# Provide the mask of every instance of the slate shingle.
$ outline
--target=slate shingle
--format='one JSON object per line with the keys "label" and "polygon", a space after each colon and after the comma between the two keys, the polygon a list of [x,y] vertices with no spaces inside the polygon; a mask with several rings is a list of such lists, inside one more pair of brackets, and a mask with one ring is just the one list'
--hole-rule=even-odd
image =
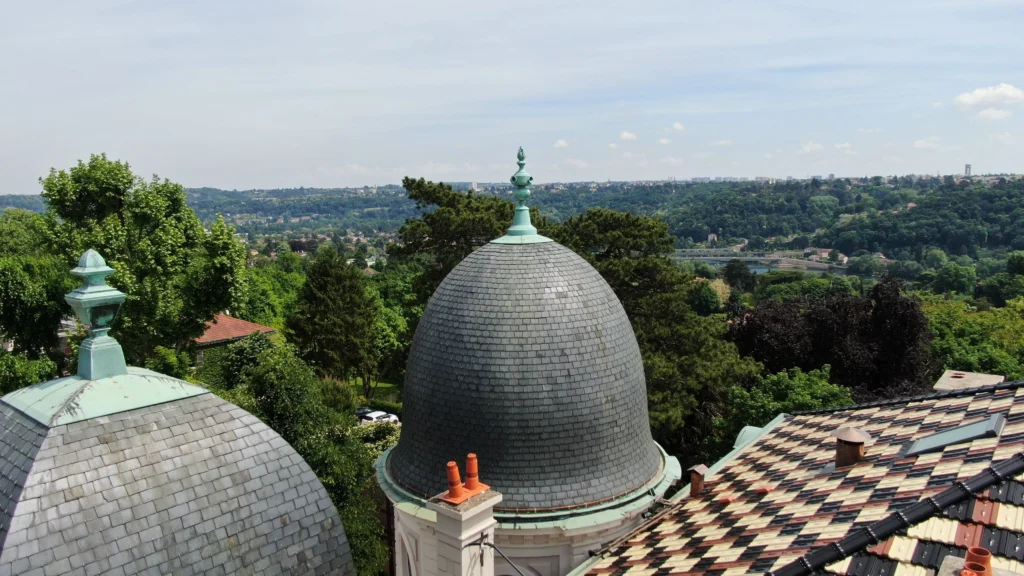
{"label": "slate shingle", "polygon": [[480,460],[481,480],[504,495],[500,509],[542,509],[577,506],[622,495],[642,486],[658,472],[662,459],[649,431],[645,382],[640,352],[631,326],[617,297],[597,271],[571,250],[552,242],[526,245],[489,244],[472,253],[449,274],[432,297],[418,325],[409,356],[404,390],[403,434],[388,463],[391,474],[404,487],[422,496],[430,497],[446,490],[445,463],[453,459],[463,465],[466,453],[475,452]]}
{"label": "slate shingle", "polygon": [[351,553],[339,516],[322,485],[297,453],[257,418],[210,393],[181,400],[48,429],[0,402],[0,489],[9,481],[19,488],[13,498],[4,496],[11,514],[0,513],[7,542],[0,541],[0,574],[176,574],[284,572],[300,574],[355,574]]}

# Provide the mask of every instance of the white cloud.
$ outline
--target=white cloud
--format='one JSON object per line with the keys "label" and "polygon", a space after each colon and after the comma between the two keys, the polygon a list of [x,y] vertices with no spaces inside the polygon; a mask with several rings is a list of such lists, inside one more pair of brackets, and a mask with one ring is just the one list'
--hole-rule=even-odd
{"label": "white cloud", "polygon": [[628,160],[631,159],[642,160],[646,160],[646,155],[641,153],[624,152],[621,157]]}
{"label": "white cloud", "polygon": [[559,139],[554,143],[553,147],[556,148],[566,148],[569,146],[568,145],[567,141],[563,139]]}
{"label": "white cloud", "polygon": [[773,158],[773,154],[771,153],[765,153],[764,155],[764,159],[769,160]]}
{"label": "white cloud", "polygon": [[668,157],[662,158],[660,162],[667,165],[676,166],[680,165],[684,162],[682,159],[669,156]]}
{"label": "white cloud", "polygon": [[1015,145],[1016,142],[1014,137],[1009,133],[999,133],[997,134],[993,134],[990,136],[992,140],[1001,143],[1005,145]]}
{"label": "white cloud", "polygon": [[665,138],[662,138],[657,141],[658,144],[665,145],[669,144],[671,142],[669,139]]}
{"label": "white cloud", "polygon": [[993,108],[987,108],[982,110],[978,114],[978,118],[991,121],[1004,120],[1008,118],[1012,115],[1012,111]]}
{"label": "white cloud", "polygon": [[848,142],[844,143],[839,143],[835,144],[835,148],[842,151],[845,155],[855,155],[857,154],[853,147],[851,143]]}
{"label": "white cloud", "polygon": [[1012,85],[1005,83],[997,84],[999,85],[980,88],[958,95],[954,101],[957,106],[964,109],[986,107],[1024,103],[1024,91]]}
{"label": "white cloud", "polygon": [[712,155],[708,153],[697,153],[692,156],[695,159],[707,159],[712,157]]}
{"label": "white cloud", "polygon": [[587,161],[579,159],[574,159],[570,158],[565,160],[564,164],[578,168],[586,168],[590,165]]}
{"label": "white cloud", "polygon": [[944,105],[944,103],[940,101],[939,101],[932,103],[932,108],[937,109],[942,108]]}
{"label": "white cloud", "polygon": [[820,144],[812,141],[808,141],[798,150],[797,154],[809,154],[819,152],[825,148]]}
{"label": "white cloud", "polygon": [[857,132],[862,133],[879,133],[883,132],[883,129],[879,128],[859,128],[858,127]]}
{"label": "white cloud", "polygon": [[614,143],[611,143],[607,146],[611,149],[617,149],[618,147],[618,145]]}
{"label": "white cloud", "polygon": [[940,146],[939,142],[941,138],[933,136],[915,141],[912,146],[913,148],[924,149],[938,149]]}
{"label": "white cloud", "polygon": [[722,147],[729,146],[730,146],[734,143],[730,140],[720,140],[715,142],[714,143],[713,141],[712,146]]}
{"label": "white cloud", "polygon": [[620,139],[624,141],[634,141],[637,139],[637,135],[633,133],[626,131],[620,132]]}
{"label": "white cloud", "polygon": [[672,126],[673,130],[678,131],[684,131],[685,129],[684,125],[678,122],[674,122]]}

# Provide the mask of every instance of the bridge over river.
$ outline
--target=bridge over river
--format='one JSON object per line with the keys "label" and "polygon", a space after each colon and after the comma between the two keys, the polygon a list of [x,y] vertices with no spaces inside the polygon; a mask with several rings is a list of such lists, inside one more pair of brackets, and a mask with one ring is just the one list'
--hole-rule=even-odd
{"label": "bridge over river", "polygon": [[[793,256],[803,256],[803,252],[739,252],[730,250],[710,249],[680,249],[675,251],[673,258],[681,260],[698,260],[716,263],[723,263],[734,259],[746,262],[760,263],[772,267],[782,268],[803,269],[823,272],[831,270],[830,264],[823,262],[814,262]],[[836,272],[842,272],[842,267],[836,267]]]}

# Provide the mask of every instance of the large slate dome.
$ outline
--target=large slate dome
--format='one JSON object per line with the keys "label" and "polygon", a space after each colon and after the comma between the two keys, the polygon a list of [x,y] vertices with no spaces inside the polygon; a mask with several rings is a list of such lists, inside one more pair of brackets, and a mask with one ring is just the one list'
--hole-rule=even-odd
{"label": "large slate dome", "polygon": [[431,298],[416,331],[409,355],[404,391],[404,412],[402,437],[388,460],[389,474],[406,489],[426,498],[446,490],[445,463],[475,451],[480,460],[480,479],[504,495],[500,509],[525,511],[584,506],[636,491],[659,472],[663,460],[649,430],[645,381],[641,356],[631,325],[615,294],[595,269],[571,250],[538,235],[517,238],[508,236],[474,251],[448,275]]}

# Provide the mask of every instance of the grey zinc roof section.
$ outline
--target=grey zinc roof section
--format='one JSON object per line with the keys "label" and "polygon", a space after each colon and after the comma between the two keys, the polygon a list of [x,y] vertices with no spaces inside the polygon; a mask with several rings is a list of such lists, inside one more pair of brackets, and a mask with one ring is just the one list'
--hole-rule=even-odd
{"label": "grey zinc roof section", "polygon": [[3,549],[11,521],[31,466],[47,432],[46,427],[5,404],[0,403],[0,550]]}
{"label": "grey zinc roof section", "polygon": [[633,330],[619,301],[598,272],[571,250],[553,242],[523,245],[489,243],[469,256],[446,277],[431,299],[418,326],[410,352],[404,389],[403,433],[387,464],[392,477],[408,490],[426,497],[446,490],[445,462],[456,460],[462,469],[466,453],[475,452],[479,456],[481,480],[503,494],[502,510],[547,509],[580,506],[615,497],[639,488],[660,470],[660,453],[650,435],[642,360]]}
{"label": "grey zinc roof section", "polygon": [[342,523],[327,493],[306,463],[282,438],[249,413],[209,393],[169,403],[51,428],[38,452],[10,525],[10,532],[0,554],[0,576],[179,574],[355,574]]}

